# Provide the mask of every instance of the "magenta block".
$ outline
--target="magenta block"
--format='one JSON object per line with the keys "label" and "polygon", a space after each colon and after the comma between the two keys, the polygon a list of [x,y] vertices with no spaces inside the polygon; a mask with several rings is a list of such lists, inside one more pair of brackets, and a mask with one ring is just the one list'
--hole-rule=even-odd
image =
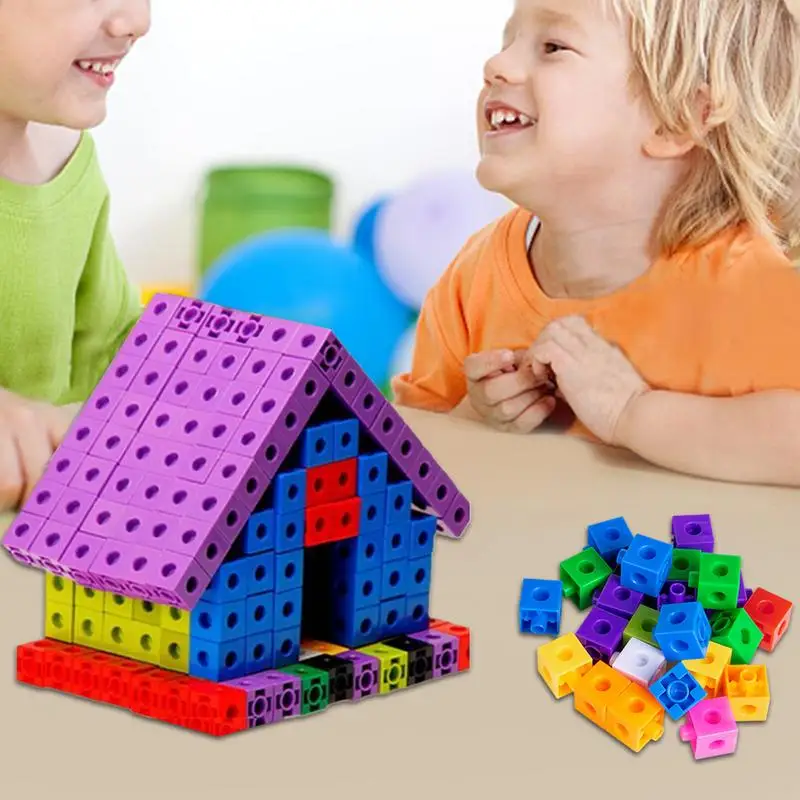
{"label": "magenta block", "polygon": [[177,520],[167,515],[154,515],[148,518],[144,528],[145,534],[139,539],[139,543],[161,548],[165,551],[179,553],[193,558],[209,576],[213,575],[222,563],[231,548],[232,538],[222,533],[212,522],[193,520],[187,517]]}
{"label": "magenta block", "polygon": [[317,366],[311,362],[300,358],[283,356],[275,367],[266,383],[266,387],[290,393],[298,402],[315,409],[330,384],[328,380]]}
{"label": "magenta block", "polygon": [[729,699],[724,696],[704,700],[688,711],[686,722],[678,729],[681,741],[689,743],[696,760],[733,754],[736,750],[738,739],[738,726],[733,715]]}
{"label": "magenta block", "polygon": [[182,431],[187,441],[198,446],[216,450],[223,450],[228,448],[234,436],[238,422],[236,418],[213,414],[208,414],[203,412],[187,409]]}
{"label": "magenta block", "polygon": [[299,413],[298,403],[294,399],[292,393],[270,387],[264,387],[259,392],[253,404],[247,413],[246,418],[268,426],[275,425],[284,417],[287,412],[292,411]]}
{"label": "magenta block", "polygon": [[174,370],[167,383],[160,397],[161,401],[186,409],[190,402],[192,388],[194,385],[199,375],[179,368]]}
{"label": "magenta block", "polygon": [[153,296],[142,313],[141,320],[145,322],[154,324],[164,327],[169,323],[178,309],[183,299],[179,296],[164,293],[160,293]]}
{"label": "magenta block", "polygon": [[[425,451],[421,441],[411,429],[401,420],[401,431],[390,449],[390,455],[409,480],[415,481],[414,467]],[[429,475],[430,469],[426,471]]]}
{"label": "magenta block", "polygon": [[386,450],[390,452],[402,433],[404,426],[403,420],[390,403],[386,402],[382,407],[376,417],[369,429],[371,434],[380,445]]}
{"label": "magenta block", "polygon": [[15,560],[25,564],[32,564],[33,560],[29,553],[29,549],[47,519],[43,517],[37,517],[24,511],[18,514],[7,530],[2,541],[3,546]]}
{"label": "magenta block", "polygon": [[178,367],[181,371],[197,374],[207,374],[222,347],[221,343],[205,339],[194,338],[180,360]]}
{"label": "magenta block", "polygon": [[134,542],[142,525],[141,516],[145,512],[120,503],[113,502],[100,497],[92,506],[81,526],[81,531],[99,537],[121,541]]}
{"label": "magenta block", "polygon": [[364,383],[352,403],[352,411],[367,428],[371,427],[380,412],[386,404],[386,400],[381,395],[372,382],[367,380]]}
{"label": "magenta block", "polygon": [[167,384],[174,370],[172,365],[161,363],[148,359],[140,368],[130,385],[130,390],[135,393],[145,395],[155,399],[159,397]]}
{"label": "magenta block", "polygon": [[103,387],[103,392],[113,388],[125,390],[130,387],[135,377],[145,363],[145,359],[141,357],[124,353],[118,353],[109,367],[106,371],[99,385]]}
{"label": "magenta block", "polygon": [[332,383],[334,390],[345,403],[350,407],[354,404],[359,393],[367,381],[366,375],[352,356],[347,355],[344,360],[340,368],[334,377]]}
{"label": "magenta block", "polygon": [[210,487],[218,487],[232,491],[234,496],[242,498],[246,506],[251,504],[253,509],[266,491],[270,480],[257,465],[250,458],[230,453],[223,453],[214,465],[205,483]]}
{"label": "magenta block", "polygon": [[217,349],[210,360],[207,371],[209,376],[227,381],[236,380],[253,351],[249,348],[227,343],[222,344],[203,340],[197,340],[201,344],[214,345]]}
{"label": "magenta block", "polygon": [[248,345],[257,350],[279,353],[283,353],[300,327],[300,323],[269,317],[262,317],[263,328],[259,334],[250,338]]}
{"label": "magenta block", "polygon": [[128,428],[109,422],[105,426],[89,450],[90,455],[96,456],[117,463],[121,461],[136,433],[134,429]]}
{"label": "magenta block", "polygon": [[59,450],[62,448],[76,452],[87,453],[93,445],[107,423],[101,420],[86,417],[81,413],[71,426]]}
{"label": "magenta block", "polygon": [[234,343],[246,346],[250,345],[252,341],[256,341],[263,335],[264,329],[264,317],[255,314],[246,315],[241,312],[234,312],[235,322],[234,327],[229,330],[228,339]]}
{"label": "magenta block", "polygon": [[163,328],[158,324],[140,319],[132,329],[121,346],[118,352],[125,355],[132,355],[144,359],[148,357],[162,333]]}
{"label": "magenta block", "polygon": [[283,683],[274,672],[270,679],[263,678],[264,673],[257,673],[246,677],[224,682],[220,685],[245,691],[247,695],[248,726],[252,728],[270,724],[274,721],[275,711],[275,696],[278,683]]}
{"label": "magenta block", "polygon": [[201,329],[207,320],[216,310],[216,306],[191,298],[182,298],[169,323],[169,327],[175,329],[188,331],[196,335]]}
{"label": "magenta block", "polygon": [[356,651],[348,651],[335,656],[352,662],[354,667],[354,679],[353,702],[371,696],[378,694],[380,683],[380,665],[377,659]]}
{"label": "magenta block", "polygon": [[331,380],[341,368],[344,361],[344,351],[341,343],[330,329],[305,324],[300,326],[290,341],[285,351],[286,355],[300,357],[311,361]]}
{"label": "magenta block", "polygon": [[694,515],[672,516],[672,541],[675,548],[690,549],[700,550],[709,553],[713,553],[715,540],[710,515],[706,514]]}
{"label": "magenta block", "polygon": [[176,479],[164,476],[143,475],[143,481],[134,489],[131,505],[138,508],[158,510],[167,513],[176,513],[171,499],[172,489]]}
{"label": "magenta block", "polygon": [[433,678],[439,678],[458,672],[459,641],[457,637],[433,629],[419,633],[410,635],[410,638],[431,645],[433,649]]}
{"label": "magenta block", "polygon": [[256,384],[237,381],[228,385],[221,394],[217,406],[218,413],[226,414],[243,419],[253,404],[260,389]]}
{"label": "magenta block", "polygon": [[88,456],[84,453],[72,450],[62,444],[50,459],[42,480],[62,485],[67,486],[80,468],[83,462]]}
{"label": "magenta block", "polygon": [[200,448],[194,445],[161,439],[143,434],[137,434],[120,464],[134,470],[139,469],[155,475],[172,476],[185,479],[197,483],[202,483],[206,481],[215,463],[220,456],[220,452],[207,448]]}
{"label": "magenta block", "polygon": [[144,481],[144,476],[140,470],[118,465],[114,469],[101,493],[100,497],[116,503],[131,504],[137,487]]}
{"label": "magenta block", "polygon": [[213,413],[219,413],[220,405],[220,399],[226,387],[221,379],[209,377],[208,375],[193,376],[187,399],[186,408]]}
{"label": "magenta block", "polygon": [[280,354],[275,352],[270,352],[254,349],[249,354],[237,377],[241,381],[258,384],[259,386],[263,386],[272,374],[280,359]]}
{"label": "magenta block", "polygon": [[29,549],[29,554],[38,561],[39,565],[47,569],[59,563],[68,546],[77,533],[77,529],[71,526],[47,520]]}
{"label": "magenta block", "polygon": [[225,342],[231,341],[236,336],[232,332],[236,326],[237,319],[236,312],[231,309],[226,308],[216,307],[213,312],[209,314],[198,332],[199,337]]}
{"label": "magenta block", "polygon": [[126,392],[125,397],[121,399],[110,418],[110,422],[120,427],[138,430],[143,424],[155,402],[155,398],[150,396]]}
{"label": "magenta block", "polygon": [[164,329],[148,356],[149,361],[161,363],[175,368],[194,339],[192,333],[171,329]]}
{"label": "magenta block", "polygon": [[183,430],[187,417],[187,408],[160,400],[155,402],[139,429],[141,433],[176,441],[184,441],[189,435]]}
{"label": "magenta block", "polygon": [[104,387],[101,381],[95,390],[83,406],[80,412],[79,418],[86,418],[104,421],[109,420],[112,414],[121,400],[126,394],[125,390],[120,388]]}
{"label": "magenta block", "polygon": [[99,496],[117,465],[113,462],[89,454],[81,464],[69,482],[70,486]]}
{"label": "magenta block", "polygon": [[80,531],[72,540],[60,560],[60,565],[66,569],[68,575],[75,580],[85,585],[96,585],[98,579],[90,570],[93,561],[106,542],[105,538],[88,534]]}
{"label": "magenta block", "polygon": [[22,507],[22,511],[35,516],[46,518],[51,517],[56,510],[59,502],[69,487],[45,479],[41,479],[28,499]]}

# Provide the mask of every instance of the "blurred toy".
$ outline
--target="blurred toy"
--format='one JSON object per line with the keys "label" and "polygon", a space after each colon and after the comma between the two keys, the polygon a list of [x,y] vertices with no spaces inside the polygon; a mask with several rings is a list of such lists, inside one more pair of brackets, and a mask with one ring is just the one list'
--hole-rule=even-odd
{"label": "blurred toy", "polygon": [[352,246],[354,250],[369,261],[375,263],[376,259],[375,240],[376,227],[379,216],[386,204],[388,198],[384,197],[375,200],[365,208],[357,219],[354,229]]}

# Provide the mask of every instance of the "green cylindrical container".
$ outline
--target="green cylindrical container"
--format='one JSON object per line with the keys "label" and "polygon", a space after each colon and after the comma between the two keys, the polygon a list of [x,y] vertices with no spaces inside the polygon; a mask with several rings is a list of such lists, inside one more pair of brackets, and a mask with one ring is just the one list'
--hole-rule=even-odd
{"label": "green cylindrical container", "polygon": [[331,229],[334,186],[332,178],[324,173],[308,168],[288,165],[264,165],[260,166],[230,166],[214,169],[206,176],[201,197],[199,249],[198,257],[200,278],[204,276],[209,267],[226,251],[251,236],[271,230],[293,228]]}

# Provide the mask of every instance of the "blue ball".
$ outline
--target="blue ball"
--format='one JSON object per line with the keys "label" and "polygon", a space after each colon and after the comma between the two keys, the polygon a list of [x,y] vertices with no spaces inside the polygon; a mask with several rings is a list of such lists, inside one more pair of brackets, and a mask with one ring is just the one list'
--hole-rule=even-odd
{"label": "blue ball", "polygon": [[374,264],[349,248],[333,241],[326,232],[311,230],[280,230],[254,237],[231,249],[208,270],[200,290],[200,300],[251,313],[330,328],[373,381],[380,386],[388,380],[390,363],[397,344],[413,318],[409,309],[400,302],[383,282]]}
{"label": "blue ball", "polygon": [[371,262],[376,262],[376,254],[375,239],[377,222],[382,211],[387,202],[387,198],[379,198],[366,207],[361,213],[356,222],[353,237],[353,247],[355,251]]}

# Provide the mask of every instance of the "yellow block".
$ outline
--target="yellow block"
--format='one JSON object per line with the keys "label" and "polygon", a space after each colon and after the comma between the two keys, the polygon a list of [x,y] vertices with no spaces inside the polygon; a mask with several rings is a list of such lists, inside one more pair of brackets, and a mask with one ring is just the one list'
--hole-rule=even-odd
{"label": "yellow block", "polygon": [[374,645],[361,648],[356,651],[378,659],[380,666],[379,694],[384,694],[407,687],[408,671],[408,653],[379,643]]}
{"label": "yellow block", "polygon": [[556,699],[560,699],[573,692],[579,679],[591,669],[593,660],[574,633],[568,633],[539,647],[537,651],[537,670],[547,686]]}
{"label": "yellow block", "polygon": [[701,659],[686,660],[682,662],[687,670],[695,677],[707,694],[708,698],[713,698],[720,695],[725,668],[731,663],[732,652],[731,648],[712,641],[709,645],[705,657]]}
{"label": "yellow block", "polygon": [[188,634],[183,634],[172,631],[162,630],[161,635],[161,644],[159,658],[159,667],[182,673],[187,675],[189,670],[190,638]]}
{"label": "yellow block", "polygon": [[63,605],[74,606],[76,585],[73,581],[67,578],[47,573],[46,577],[45,594],[45,603],[55,603]]}
{"label": "yellow block", "polygon": [[74,637],[74,606],[70,604],[57,603],[47,599],[45,606],[46,617],[45,622],[45,637],[68,643],[73,643]]}
{"label": "yellow block", "polygon": [[101,638],[102,642],[102,649],[117,655],[130,657],[134,633],[133,628],[133,620],[111,614],[105,614],[103,617]]}
{"label": "yellow block", "polygon": [[106,593],[104,605],[104,614],[111,615],[129,620],[133,619],[134,600],[119,594]]}
{"label": "yellow block", "polygon": [[163,606],[146,600],[138,599],[133,601],[133,609],[132,620],[160,627],[161,625]]}
{"label": "yellow block", "polygon": [[75,592],[75,606],[82,608],[96,611],[102,614],[104,610],[105,598],[105,592],[78,585],[76,585]]}
{"label": "yellow block", "polygon": [[126,645],[127,655],[132,659],[158,666],[160,661],[162,636],[164,632],[159,627],[145,623],[131,620],[129,630],[130,638]]}
{"label": "yellow block", "polygon": [[189,284],[152,284],[140,287],[140,295],[142,304],[146,305],[152,298],[155,294],[172,294],[187,297],[191,296],[192,288]]}
{"label": "yellow block", "polygon": [[605,727],[607,732],[636,753],[640,752],[648,743],[660,740],[664,733],[665,710],[655,699],[651,693],[635,683],[631,683],[608,707]]}
{"label": "yellow block", "polygon": [[169,630],[174,632],[188,635],[190,632],[190,612],[170,606],[163,606],[161,614],[161,627],[165,630]]}
{"label": "yellow block", "polygon": [[337,655],[344,652],[348,649],[331,643],[315,640],[303,640],[301,643],[301,651],[307,651],[313,654],[311,657],[321,654],[330,655]]}
{"label": "yellow block", "polygon": [[96,649],[105,649],[102,636],[103,632],[103,614],[95,609],[76,606],[74,616],[74,643]]}
{"label": "yellow block", "polygon": [[762,722],[767,719],[770,705],[770,691],[766,665],[728,665],[725,669],[722,682],[721,693],[729,699],[734,718],[738,722]]}

